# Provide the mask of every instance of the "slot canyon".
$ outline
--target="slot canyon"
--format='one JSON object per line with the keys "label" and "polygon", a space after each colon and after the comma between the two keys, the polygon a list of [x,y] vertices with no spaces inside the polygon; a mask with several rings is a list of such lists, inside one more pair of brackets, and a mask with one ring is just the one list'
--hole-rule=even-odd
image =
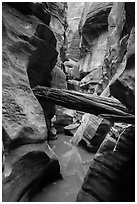
{"label": "slot canyon", "polygon": [[2,9],[2,202],[135,202],[135,196],[135,2],[2,2]]}

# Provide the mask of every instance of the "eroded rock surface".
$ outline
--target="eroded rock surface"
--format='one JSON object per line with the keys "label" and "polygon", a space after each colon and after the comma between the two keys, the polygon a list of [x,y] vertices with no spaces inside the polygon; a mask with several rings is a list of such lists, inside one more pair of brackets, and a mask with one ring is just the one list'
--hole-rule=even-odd
{"label": "eroded rock surface", "polygon": [[[103,143],[105,144],[100,148],[104,148],[104,146],[108,145],[109,149],[108,151],[104,151],[95,157],[93,162],[87,173],[81,190],[78,195],[77,201],[80,202],[90,201],[109,202],[121,202],[119,201],[126,202],[134,202],[135,198],[134,185],[134,174],[135,176],[134,167],[134,147],[135,131],[134,127],[129,127],[124,131],[119,140],[118,143],[113,142],[108,140],[108,144]],[[111,150],[110,148],[111,145]]]}
{"label": "eroded rock surface", "polygon": [[[134,179],[135,174],[134,169],[134,160],[135,152],[134,141],[135,137],[134,132],[134,125],[128,128],[120,135],[115,147],[113,142],[108,141],[101,145],[99,152],[102,154],[95,156],[94,161],[90,168],[84,181],[81,189],[78,195],[77,201],[82,202],[89,201],[89,202],[93,201],[106,202],[131,201],[135,201],[134,183]],[[82,31],[84,32],[84,48],[89,49],[89,45],[91,41],[91,38],[95,39],[97,35],[99,35],[100,28],[108,25],[108,35],[106,47],[106,51],[101,65],[102,69],[102,79],[95,90],[104,96],[110,96],[109,89],[110,85],[114,83],[117,79],[122,82],[126,90],[130,90],[131,94],[132,92],[133,103],[129,103],[128,98],[130,96],[126,95],[129,91],[124,93],[124,97],[122,99],[122,93],[121,96],[122,100],[119,98],[121,102],[123,99],[125,104],[129,104],[126,106],[134,112],[134,104],[135,106],[134,95],[135,63],[134,59],[135,55],[135,51],[134,47],[135,43],[134,39],[134,15],[135,3],[128,3],[120,2],[118,3],[114,3],[108,14],[108,18],[106,18],[106,24],[104,23],[102,14],[102,19],[100,18],[100,26],[98,31],[98,26],[99,24],[95,25],[96,29],[93,35],[91,34],[90,38],[85,34],[87,30],[94,28],[94,23],[91,24],[91,27],[87,24]],[[96,13],[95,17],[88,19],[96,19]],[[118,98],[117,93],[114,97]],[[91,81],[95,81],[91,77]],[[118,85],[116,89],[118,92]],[[89,73],[89,75],[94,76]],[[87,75],[85,78],[89,76]]]}
{"label": "eroded rock surface", "polygon": [[80,52],[79,48],[80,40],[79,28],[78,28],[81,17],[83,10],[84,2],[68,2],[67,20],[68,24],[68,28],[66,32],[67,33],[68,45],[67,54],[68,58],[73,59],[71,60],[78,61],[80,58]]}
{"label": "eroded rock surface", "polygon": [[[118,79],[133,92],[133,99],[135,88],[135,15],[135,6],[134,2],[120,2],[116,3],[108,2],[71,2],[67,3],[59,2],[47,2],[39,3],[27,2],[11,3],[3,3],[3,27],[2,31],[3,37],[3,147],[4,151],[3,162],[3,201],[28,201],[43,182],[47,182],[51,174],[55,176],[59,176],[59,164],[55,154],[46,143],[49,127],[49,119],[55,115],[54,104],[45,103],[43,100],[35,97],[31,89],[37,85],[61,88],[67,88],[66,80],[68,80],[68,85],[69,89],[78,90],[82,92],[106,96],[110,96],[109,86]],[[125,189],[126,198],[121,191],[121,188],[133,182],[134,178],[128,176],[131,175],[129,167],[131,165],[134,169],[134,126],[119,139],[117,146],[115,146],[116,152],[113,151],[114,145],[110,151],[103,153],[96,158],[87,175],[78,196],[78,201],[111,201],[120,198],[118,201],[133,201],[134,193],[130,194],[129,188]],[[133,151],[129,151],[127,143],[130,146]],[[110,161],[112,168],[107,167]],[[117,174],[123,174],[121,178]],[[132,106],[134,110],[134,100]],[[115,179],[120,179],[120,183]],[[118,185],[119,192],[116,190]],[[67,15],[67,8],[69,13]],[[119,172],[119,165],[121,170]],[[126,172],[123,170],[127,168]]]}
{"label": "eroded rock surface", "polygon": [[4,150],[3,163],[4,161],[3,170],[3,201],[28,201],[38,187],[41,182],[47,182],[51,176],[51,178],[59,175],[60,169],[58,161],[56,156],[47,143],[47,131],[46,122],[43,113],[43,111],[38,101],[34,95],[30,87],[33,87],[38,84],[45,85],[50,85],[50,73],[52,68],[53,70],[57,58],[56,43],[56,39],[52,31],[48,26],[50,21],[50,12],[47,10],[48,6],[43,3],[3,3],[3,81],[3,96],[2,94],[3,102],[3,146]]}

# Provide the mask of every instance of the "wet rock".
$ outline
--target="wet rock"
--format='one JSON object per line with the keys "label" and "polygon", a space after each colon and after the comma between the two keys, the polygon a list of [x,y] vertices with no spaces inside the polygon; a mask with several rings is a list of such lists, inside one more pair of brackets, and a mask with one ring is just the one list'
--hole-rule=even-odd
{"label": "wet rock", "polygon": [[68,111],[69,109],[64,108],[60,106],[56,106],[56,122],[55,120],[54,125],[58,131],[59,132],[64,132],[64,127],[73,123],[73,115],[69,114]]}
{"label": "wet rock", "polygon": [[[105,152],[100,155],[94,159],[94,161],[88,171],[83,183],[82,188],[79,193],[78,196],[77,201],[80,202],[88,200],[88,201],[92,201],[92,195],[97,201],[102,202],[134,202],[135,198],[134,185],[135,181],[134,176],[135,178],[134,157],[134,151],[135,149],[134,144],[134,140],[135,132],[134,127],[129,127],[124,131],[115,147],[115,151],[110,150],[112,151]],[[129,142],[131,146],[125,145]]]}
{"label": "wet rock", "polygon": [[[17,2],[13,5],[7,3],[3,3],[3,74],[2,94],[3,104],[3,147],[4,151],[3,162],[3,202],[9,202],[26,201],[31,197],[38,188],[41,181],[46,182],[51,175],[55,175],[55,177],[59,175],[59,164],[55,155],[47,144],[47,129],[42,109],[36,98],[31,90],[27,73],[27,68],[29,67],[29,77],[31,82],[31,86],[36,86],[34,85],[42,81],[42,75],[44,75],[41,69],[48,68],[49,62],[53,61],[57,54],[55,47],[55,38],[48,26],[42,23],[41,18],[39,15],[32,14],[29,9],[31,9],[31,3],[26,6],[27,11],[24,11],[25,7],[20,7]],[[50,46],[41,37],[51,40],[54,44]],[[44,54],[45,48],[49,49],[50,56]],[[45,15],[46,9],[42,8]],[[27,14],[31,14],[28,18]],[[32,68],[31,73],[30,72],[30,67]],[[53,168],[56,173],[53,173]],[[37,81],[33,81],[35,78]]]}
{"label": "wet rock", "polygon": [[[6,154],[5,163],[3,174],[3,191],[2,198],[3,202],[10,202],[29,201],[42,186],[47,183],[54,178],[56,178],[60,176],[59,174],[60,170],[59,164],[55,155],[49,147],[46,142],[44,142],[36,144],[23,145],[13,150],[9,152],[11,153]],[[14,193],[13,191],[14,188]]]}

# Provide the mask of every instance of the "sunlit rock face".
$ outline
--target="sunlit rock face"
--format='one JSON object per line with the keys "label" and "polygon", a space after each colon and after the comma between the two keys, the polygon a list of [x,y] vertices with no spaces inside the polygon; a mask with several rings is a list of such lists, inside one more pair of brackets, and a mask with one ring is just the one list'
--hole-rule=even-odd
{"label": "sunlit rock face", "polygon": [[108,24],[107,19],[110,12],[111,8],[113,4],[114,3],[108,2],[97,2],[93,3],[89,2],[86,2],[84,6],[84,11],[81,19],[80,26],[80,31],[82,34],[82,46],[83,46],[88,49],[88,47],[90,47],[93,40],[96,38],[102,33],[107,30]]}
{"label": "sunlit rock face", "polygon": [[59,175],[59,165],[56,156],[47,144],[47,129],[42,109],[38,101],[30,88],[36,85],[46,85],[50,84],[50,71],[54,68],[57,58],[56,43],[56,39],[52,31],[49,26],[50,20],[51,19],[50,12],[47,10],[48,6],[44,3],[3,3],[3,56],[3,65],[2,74],[3,82],[2,86],[3,90],[2,96],[3,102],[3,146],[4,152],[3,163],[4,161],[3,170],[3,201],[27,201],[32,195],[42,181],[45,182],[51,177],[53,169],[56,173],[55,176]]}
{"label": "sunlit rock face", "polygon": [[[82,91],[86,90],[90,93],[92,93],[96,92],[96,87],[102,78],[102,67],[104,62],[104,58],[107,50],[108,34],[108,19],[107,19],[112,7],[113,3],[109,2],[94,3],[90,2],[83,3],[77,5],[77,9],[75,9],[75,16],[78,16],[78,17],[71,20],[71,14],[69,14],[70,27],[69,35],[67,36],[70,36],[71,42],[68,48],[68,56],[73,60],[78,63],[77,67],[79,67],[79,71],[80,75],[79,79],[83,81],[80,82],[80,86],[82,90]],[[77,10],[82,11],[78,13],[82,15],[79,19],[79,15],[77,15]],[[73,2],[71,6],[71,7],[75,8],[75,4]],[[74,19],[76,22],[75,26],[73,26]],[[78,20],[79,24],[77,25]],[[71,27],[72,27],[74,28],[72,30]]]}
{"label": "sunlit rock face", "polygon": [[[68,56],[77,63],[80,75],[80,86],[82,91],[86,90],[86,92],[92,93],[100,95],[106,87],[116,73],[118,72],[117,78],[123,72],[126,66],[127,61],[130,61],[127,66],[131,66],[131,61],[134,63],[134,27],[134,3],[123,3],[101,2],[87,2],[82,5],[79,4],[78,9],[80,9],[80,6],[83,6],[83,11],[81,12],[81,16],[80,21],[78,25],[78,30],[74,27],[72,22],[72,27],[76,30],[73,35],[71,34],[74,32],[70,32],[72,37],[71,43],[68,48]],[[130,70],[132,84],[133,86],[134,81],[133,77],[134,73],[132,69],[132,74]],[[131,55],[130,59],[133,59],[133,60],[127,60],[128,56]],[[127,51],[131,49],[133,51]],[[129,76],[129,70],[128,73]]]}
{"label": "sunlit rock face", "polygon": [[68,58],[73,59],[71,60],[78,61],[80,58],[80,52],[79,48],[80,42],[79,26],[79,24],[83,10],[84,2],[68,2],[68,7],[67,18],[68,28],[66,34],[67,32],[68,45],[67,54]]}
{"label": "sunlit rock face", "polygon": [[65,35],[65,31],[67,28],[66,14],[67,10],[67,3],[63,2],[47,2],[49,11],[50,11],[51,16],[50,27],[53,31],[56,37],[57,41],[57,50],[60,54],[61,50],[62,47],[62,50],[65,46],[65,42],[66,38]]}
{"label": "sunlit rock face", "polygon": [[[56,49],[58,52],[57,62],[52,72],[51,73],[52,79],[51,86],[53,87],[60,88],[62,87],[67,88],[66,81],[66,77],[64,73],[64,71],[62,67],[63,62],[66,60],[66,52],[68,43],[67,42],[66,32],[67,26],[67,3],[65,2],[47,2],[49,11],[50,11],[51,17],[50,23],[50,27],[54,33],[55,36],[57,41],[56,48]],[[64,85],[65,83],[65,87]]]}
{"label": "sunlit rock face", "polygon": [[108,32],[104,32],[92,42],[94,44],[91,47],[89,52],[87,52],[86,56],[81,58],[79,70],[81,75],[87,75],[81,80],[80,85],[81,88],[88,87],[88,92],[90,93],[94,93],[96,90],[96,86],[101,82],[102,78],[102,66],[104,62],[104,58],[106,53],[107,47]]}
{"label": "sunlit rock face", "polygon": [[102,67],[104,62],[104,58],[107,50],[108,36],[108,16],[111,10],[113,3],[109,2],[103,2],[99,3],[97,2],[95,3],[87,2],[84,4],[84,8],[80,22],[79,29],[79,33],[81,34],[80,51],[81,56],[79,69],[81,76],[82,80],[80,84],[80,85],[82,89],[87,89],[88,93],[92,93],[96,92],[96,88],[99,82],[101,81],[102,77]]}
{"label": "sunlit rock face", "polygon": [[135,47],[134,35],[134,31],[135,21],[134,17],[135,11],[135,4],[133,3],[114,3],[110,14],[108,18],[108,35],[109,33],[108,42],[108,47],[105,58],[103,66],[103,89],[105,88],[108,83],[110,81],[119,77],[123,71],[126,72],[130,69],[130,75],[129,72],[127,73],[131,76],[132,80],[131,79],[132,87],[134,90],[133,85],[134,77],[132,76],[135,76],[134,71],[135,63],[134,58],[135,60],[135,50],[134,45]]}
{"label": "sunlit rock face", "polygon": [[[127,202],[135,200],[134,185],[135,175],[134,168],[135,170],[134,163],[135,148],[134,146],[135,132],[134,125],[128,128],[120,135],[119,140],[115,145],[110,145],[108,149],[107,146],[109,143],[101,146],[98,151],[103,153],[95,156],[94,161],[89,169],[85,178],[81,189],[78,195],[77,200],[79,202],[98,202],[96,201],[103,202]],[[103,22],[101,24],[106,30],[107,36],[106,50],[104,56],[104,61],[102,57],[102,65],[99,67],[102,68],[102,77],[101,82],[97,86],[98,89],[100,85],[99,93],[106,96],[110,96],[109,90],[109,86],[118,79],[126,86],[130,88],[133,92],[131,93],[134,94],[135,86],[135,3],[128,3],[120,2],[118,3],[113,3],[112,9],[109,9],[109,13],[105,23],[102,21],[103,17],[99,20]],[[88,30],[88,25],[83,28],[82,26],[83,38],[83,51],[84,49],[83,55],[87,65],[90,58],[89,53],[90,45],[89,47],[91,41],[94,42],[95,35],[86,35],[86,29]],[[105,34],[104,33],[103,29],[98,31],[98,23],[97,25],[95,34],[100,36]],[[90,73],[85,77],[87,81],[89,80],[94,81],[93,77],[97,75],[92,75],[90,70]],[[94,28],[94,22],[89,29]],[[85,71],[89,67],[91,66],[85,66]],[[102,151],[105,146],[106,151]],[[135,104],[133,100],[133,109]],[[103,33],[100,35],[100,31]],[[81,81],[83,80],[85,82],[83,77]],[[128,189],[129,184],[130,182],[130,186]],[[125,145],[126,143],[130,145]],[[112,146],[111,150],[110,146]],[[99,59],[100,62],[100,56]]]}

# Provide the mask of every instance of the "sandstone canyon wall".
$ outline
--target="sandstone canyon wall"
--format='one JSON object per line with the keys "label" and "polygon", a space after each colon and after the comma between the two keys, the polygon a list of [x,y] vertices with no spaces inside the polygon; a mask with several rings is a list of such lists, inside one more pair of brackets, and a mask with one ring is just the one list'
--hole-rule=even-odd
{"label": "sandstone canyon wall", "polygon": [[[30,2],[26,3],[3,3],[2,15],[3,19],[3,42],[3,67],[2,76],[3,82],[2,86],[3,92],[2,99],[3,97],[3,153],[3,201],[27,201],[35,191],[35,188],[42,182],[47,182],[49,178],[55,177],[60,174],[59,164],[56,156],[47,143],[47,131],[46,122],[44,116],[49,111],[48,109],[52,106],[49,104],[45,105],[41,100],[38,101],[31,90],[35,85],[51,86],[51,72],[58,60],[58,54],[64,45],[65,8],[66,3],[34,3]],[[40,106],[39,102],[41,103],[42,107]]]}
{"label": "sandstone canyon wall", "polygon": [[[81,54],[80,65],[79,67],[81,72],[85,72],[85,75],[79,83],[83,86],[91,83],[90,87],[86,87],[87,91],[90,88],[93,94],[108,96],[112,95],[117,98],[131,110],[134,114],[135,108],[135,96],[131,99],[133,103],[129,102],[127,98],[122,99],[122,92],[119,85],[121,83],[132,90],[133,96],[135,92],[135,17],[135,3],[122,2],[116,3],[105,3],[86,3],[87,5],[80,23],[80,31],[82,38],[80,45],[81,45]],[[117,143],[114,142],[112,147],[109,139],[106,144],[102,144],[98,152],[102,152],[95,156],[94,160],[84,180],[81,190],[78,195],[77,201],[89,201],[101,201],[105,202],[112,201],[134,201],[135,197],[134,186],[134,161],[135,147],[134,145],[135,133],[134,125],[126,129],[120,137]],[[129,143],[129,148],[125,145]],[[104,151],[100,150],[104,147]]]}
{"label": "sandstone canyon wall", "polygon": [[[110,96],[112,92],[109,87],[114,82],[118,79],[122,83],[135,92],[135,2],[69,2],[46,2],[40,3],[24,2],[16,3],[10,2],[2,4],[2,37],[3,63],[2,76],[3,82],[2,86],[3,114],[2,122],[3,128],[3,201],[28,201],[33,195],[39,186],[47,182],[50,177],[56,176],[60,176],[60,169],[58,159],[47,143],[48,130],[49,128],[48,119],[54,115],[53,104],[45,103],[42,99],[36,98],[31,88],[37,85],[67,89],[66,77],[67,75],[70,83],[74,85],[72,89],[96,95]],[[124,146],[124,157],[122,154],[123,150],[120,143],[110,150],[108,157],[106,153],[95,159],[87,174],[78,196],[77,201],[116,201],[119,195],[116,190],[127,185],[133,181],[124,171],[125,166],[130,173],[129,164],[133,163],[133,152]],[[134,149],[134,128],[132,127],[125,131],[120,141],[123,141]],[[123,172],[122,185],[114,182],[113,178],[119,179],[118,174],[122,175]],[[134,114],[134,99],[131,104],[130,100],[125,104],[127,108],[131,107]],[[114,168],[110,169],[109,163],[113,156],[118,165],[112,164]],[[128,195],[130,189],[128,187],[126,200],[133,200]],[[114,92],[115,98],[120,97],[117,91]],[[104,191],[99,190],[105,185]],[[121,200],[123,201],[123,193],[121,193]],[[94,184],[98,187],[93,190]],[[110,185],[110,179],[114,185]],[[128,141],[127,135],[131,136]],[[128,157],[125,156],[129,150]],[[114,148],[117,152],[113,152]],[[123,180],[127,177],[127,181]],[[119,170],[120,165],[121,171]]]}

